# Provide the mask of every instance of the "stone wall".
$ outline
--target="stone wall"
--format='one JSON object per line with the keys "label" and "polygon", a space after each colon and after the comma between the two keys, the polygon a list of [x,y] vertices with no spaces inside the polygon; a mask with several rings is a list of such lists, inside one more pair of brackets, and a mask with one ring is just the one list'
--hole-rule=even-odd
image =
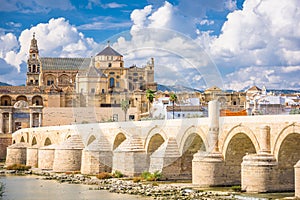
{"label": "stone wall", "polygon": [[[115,115],[116,121],[124,121],[124,116],[125,118],[124,111],[120,108],[113,108],[91,107],[73,107],[75,108],[69,107],[45,107],[43,110],[43,126],[48,126],[67,125],[75,123],[84,123],[99,122],[103,122],[110,121]],[[138,116],[137,108],[130,108],[127,113],[127,121],[130,115],[134,115],[136,120]]]}
{"label": "stone wall", "polygon": [[11,145],[12,143],[12,135],[10,134],[0,134],[0,161],[5,161],[7,153],[7,147]]}

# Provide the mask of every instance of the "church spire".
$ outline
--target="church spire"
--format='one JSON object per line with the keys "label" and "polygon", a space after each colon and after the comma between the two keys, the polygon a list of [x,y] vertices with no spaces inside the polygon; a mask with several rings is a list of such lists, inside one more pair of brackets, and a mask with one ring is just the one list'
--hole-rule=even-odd
{"label": "church spire", "polygon": [[35,33],[33,33],[33,38],[32,38],[29,52],[32,53],[39,53],[37,44],[37,40],[35,38]]}

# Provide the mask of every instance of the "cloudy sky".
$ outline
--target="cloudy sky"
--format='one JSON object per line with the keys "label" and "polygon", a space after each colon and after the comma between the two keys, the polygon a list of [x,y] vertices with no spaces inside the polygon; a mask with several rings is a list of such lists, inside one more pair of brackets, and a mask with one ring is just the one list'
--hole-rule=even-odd
{"label": "cloudy sky", "polygon": [[0,81],[16,85],[24,84],[26,77],[26,63],[30,41],[35,31],[41,57],[91,57],[104,48],[108,40],[115,49],[124,55],[125,66],[129,67],[134,64],[142,67],[152,56],[155,60],[155,78],[158,83],[170,85],[177,84],[203,89],[216,85],[224,89],[244,90],[254,85],[260,87],[265,86],[270,89],[300,89],[300,0],[174,0],[170,1],[152,0],[135,0],[131,1],[119,0],[114,1],[94,0],[62,0],[53,2],[48,0],[1,0],[0,15]]}

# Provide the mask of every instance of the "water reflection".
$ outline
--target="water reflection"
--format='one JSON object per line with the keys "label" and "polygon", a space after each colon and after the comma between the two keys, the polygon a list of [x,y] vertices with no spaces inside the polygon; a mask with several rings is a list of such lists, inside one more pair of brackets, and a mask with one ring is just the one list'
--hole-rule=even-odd
{"label": "water reflection", "polygon": [[[108,191],[98,190],[92,190],[98,186],[85,185],[77,184],[79,185],[64,183],[59,183],[53,180],[42,180],[37,176],[1,176],[0,180],[4,185],[4,192],[2,198],[4,200],[47,200],[51,199],[60,200],[105,200],[134,200],[141,199],[141,196],[136,196],[123,194],[109,193]],[[149,200],[149,198],[142,198],[145,200]]]}

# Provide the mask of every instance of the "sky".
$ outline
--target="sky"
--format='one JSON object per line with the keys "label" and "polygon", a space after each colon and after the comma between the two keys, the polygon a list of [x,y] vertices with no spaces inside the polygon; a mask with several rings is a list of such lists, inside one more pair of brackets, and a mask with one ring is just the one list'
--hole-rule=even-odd
{"label": "sky", "polygon": [[132,65],[143,66],[153,57],[155,61],[155,81],[161,84],[170,85],[182,85],[199,89],[217,86],[223,89],[230,89],[238,91],[247,89],[255,85],[261,88],[265,85],[267,89],[300,89],[300,0],[172,0],[168,1],[156,0],[134,0],[130,1],[120,0],[111,1],[97,0],[62,0],[58,1],[40,0],[0,0],[0,81],[14,85],[24,84],[26,79],[26,65],[30,41],[34,32],[37,39],[41,57],[89,57],[94,56],[106,46],[108,41],[110,45],[124,56],[125,68]]}

